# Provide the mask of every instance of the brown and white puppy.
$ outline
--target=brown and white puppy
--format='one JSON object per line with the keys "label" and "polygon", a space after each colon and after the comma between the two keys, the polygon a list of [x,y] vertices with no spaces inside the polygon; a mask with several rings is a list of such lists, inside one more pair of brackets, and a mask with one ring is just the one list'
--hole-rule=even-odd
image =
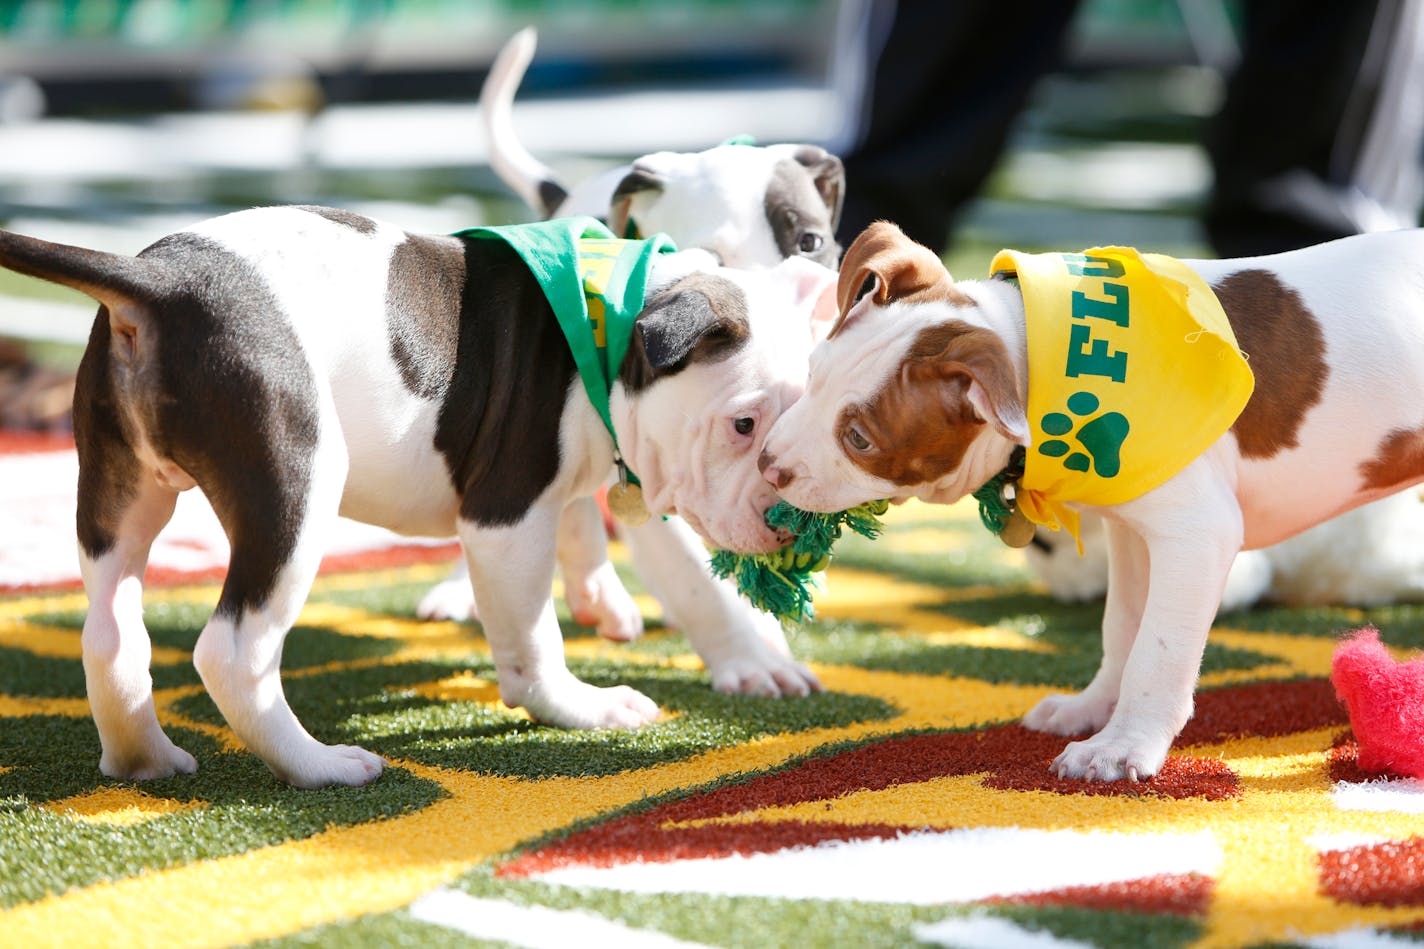
{"label": "brown and white puppy", "polygon": [[[325,208],[264,208],[214,218],[160,240],[135,258],[68,247],[0,231],[0,266],[74,287],[101,302],[77,381],[73,423],[80,465],[77,520],[81,565],[90,607],[82,637],[88,695],[102,744],[101,770],[111,776],[138,780],[194,771],[197,762],[165,735],[155,715],[140,591],[150,544],[171,516],[179,492],[197,486],[207,495],[232,544],[231,563],[217,607],[194,648],[194,664],[232,730],[278,777],[295,785],[362,784],[381,773],[382,759],[359,748],[321,744],[302,727],[283,696],[279,672],[283,640],[306,598],[323,551],[323,535],[338,513],[404,533],[461,537],[504,701],[545,723],[576,728],[639,726],[658,717],[657,704],[629,687],[595,688],[570,674],[550,597],[558,522],[565,505],[604,483],[615,446],[579,381],[571,352],[538,284],[504,241],[416,235],[357,215]],[[649,295],[609,400],[617,440],[654,513],[682,513],[712,545],[766,551],[781,544],[762,517],[776,496],[755,468],[764,431],[801,390],[813,334],[808,314],[835,277],[823,267],[799,259],[757,274],[720,268],[702,251],[657,256],[649,277]],[[694,643],[712,671],[755,669],[791,693],[816,687],[812,674],[743,628],[727,628]]]}
{"label": "brown and white puppy", "polygon": [[[1160,769],[1174,738],[1192,714],[1194,688],[1207,635],[1232,561],[1238,550],[1270,545],[1341,513],[1424,480],[1424,230],[1357,236],[1286,254],[1237,260],[1185,261],[1215,290],[1256,378],[1255,392],[1230,431],[1160,487],[1123,504],[1082,509],[1106,519],[1110,568],[1101,668],[1083,693],[1044,698],[1023,720],[1029,728],[1065,735],[1094,734],[1068,745],[1052,766],[1059,775],[1099,780],[1148,777]],[[950,503],[973,491],[1005,467],[1013,448],[1029,442],[1024,305],[1017,284],[1003,279],[953,282],[936,256],[882,221],[863,232],[847,253],[838,282],[841,315],[829,338],[813,352],[807,392],[772,428],[761,462],[765,475],[793,505],[831,512],[882,496]],[[857,301],[856,293],[869,280],[873,289]]]}

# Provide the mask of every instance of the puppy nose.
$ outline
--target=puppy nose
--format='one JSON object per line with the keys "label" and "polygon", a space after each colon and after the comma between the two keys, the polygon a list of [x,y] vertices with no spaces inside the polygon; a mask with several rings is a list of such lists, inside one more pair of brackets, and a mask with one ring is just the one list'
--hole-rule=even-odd
{"label": "puppy nose", "polygon": [[777,467],[775,457],[763,450],[758,459],[758,468],[765,480],[772,484],[778,490],[783,489],[793,482],[795,475],[790,471]]}

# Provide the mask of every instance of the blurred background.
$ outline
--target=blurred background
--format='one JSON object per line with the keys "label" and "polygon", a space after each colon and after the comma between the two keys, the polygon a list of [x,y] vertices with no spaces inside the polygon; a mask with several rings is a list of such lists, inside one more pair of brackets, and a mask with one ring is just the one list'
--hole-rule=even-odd
{"label": "blurred background", "polygon": [[[530,219],[532,213],[502,186],[489,168],[475,101],[488,66],[505,39],[526,24],[539,28],[539,51],[516,100],[515,125],[528,148],[571,182],[647,151],[701,149],[742,133],[759,140],[834,143],[844,114],[835,46],[839,0],[0,0],[0,226],[64,242],[133,254],[160,236],[205,217],[254,205],[319,202],[375,215],[413,230],[443,231]],[[1232,3],[1215,0],[1089,0],[1076,16],[1064,65],[1039,85],[992,180],[963,219],[947,259],[959,276],[980,276],[995,249],[1122,243],[1183,255],[1207,253],[1196,215],[1211,181],[1198,141],[1202,121],[1220,101],[1223,73],[1235,60],[1237,28]],[[95,308],[86,299],[0,270],[0,423],[19,386],[58,381],[74,366]]]}

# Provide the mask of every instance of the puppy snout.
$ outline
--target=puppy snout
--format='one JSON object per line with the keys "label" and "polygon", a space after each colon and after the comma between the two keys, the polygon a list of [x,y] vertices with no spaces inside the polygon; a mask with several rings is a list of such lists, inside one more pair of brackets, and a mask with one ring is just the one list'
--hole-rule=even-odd
{"label": "puppy snout", "polygon": [[793,482],[795,476],[791,471],[778,467],[775,456],[764,448],[758,458],[758,470],[762,473],[763,477],[779,491]]}

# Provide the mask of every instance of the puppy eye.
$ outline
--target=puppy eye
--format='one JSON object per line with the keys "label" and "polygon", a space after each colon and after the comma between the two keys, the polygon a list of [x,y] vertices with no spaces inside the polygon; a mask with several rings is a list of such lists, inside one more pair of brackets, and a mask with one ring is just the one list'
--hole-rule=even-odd
{"label": "puppy eye", "polygon": [[846,439],[857,451],[866,451],[870,449],[871,444],[860,431],[852,427],[847,430]]}
{"label": "puppy eye", "polygon": [[734,420],[734,428],[737,433],[744,436],[749,435],[755,430],[755,419],[751,417],[741,417]]}
{"label": "puppy eye", "polygon": [[798,246],[800,252],[807,254],[814,253],[820,250],[824,244],[824,240],[821,235],[812,232],[802,233],[799,239]]}

